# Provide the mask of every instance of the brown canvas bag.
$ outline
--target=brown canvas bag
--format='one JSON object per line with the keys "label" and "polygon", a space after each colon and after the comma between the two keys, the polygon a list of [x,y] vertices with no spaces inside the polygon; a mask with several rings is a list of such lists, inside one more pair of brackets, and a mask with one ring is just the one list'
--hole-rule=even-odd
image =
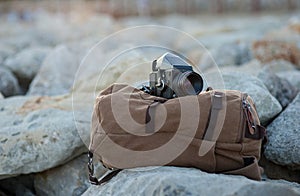
{"label": "brown canvas bag", "polygon": [[[170,166],[195,167],[207,172],[239,175],[243,175],[251,179],[260,180],[262,171],[258,164],[262,141],[265,135],[265,130],[260,124],[254,103],[248,94],[233,90],[209,90],[194,96],[188,96],[170,99],[153,96],[140,90],[125,84],[115,84],[102,91],[96,99],[92,119],[91,141],[89,147],[90,167],[94,155],[105,166],[118,172],[122,169],[146,166],[161,166],[166,165]],[[93,175],[93,168],[89,167],[90,171],[90,180],[95,184],[100,184]],[[109,180],[112,176],[106,176]]]}

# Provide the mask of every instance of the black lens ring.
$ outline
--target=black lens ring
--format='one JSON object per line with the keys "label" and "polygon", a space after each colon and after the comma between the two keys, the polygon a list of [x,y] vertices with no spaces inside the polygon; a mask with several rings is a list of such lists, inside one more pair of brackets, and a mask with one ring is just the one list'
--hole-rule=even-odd
{"label": "black lens ring", "polygon": [[[187,72],[180,73],[177,78],[176,83],[177,88],[175,89],[174,89],[178,95],[178,96],[193,95],[198,94],[202,91],[203,87],[203,80],[201,76],[197,73],[192,71],[185,71]],[[194,90],[194,93],[187,91],[184,84],[186,80],[188,80],[192,86]]]}

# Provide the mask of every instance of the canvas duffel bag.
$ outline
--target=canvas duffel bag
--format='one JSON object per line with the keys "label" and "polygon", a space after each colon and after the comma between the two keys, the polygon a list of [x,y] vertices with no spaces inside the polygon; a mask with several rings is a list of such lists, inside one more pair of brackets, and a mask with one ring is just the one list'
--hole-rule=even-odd
{"label": "canvas duffel bag", "polygon": [[265,130],[261,125],[252,99],[245,93],[233,90],[208,90],[197,95],[168,99],[151,95],[140,90],[125,84],[113,84],[97,96],[92,118],[91,139],[89,149],[90,165],[90,181],[95,184],[102,184],[93,175],[92,160],[93,156],[105,166],[118,172],[122,169],[146,166],[161,166],[166,165],[170,166],[195,167],[207,172],[239,175],[243,175],[251,179],[260,180],[262,169],[258,165],[262,141],[265,135]]}

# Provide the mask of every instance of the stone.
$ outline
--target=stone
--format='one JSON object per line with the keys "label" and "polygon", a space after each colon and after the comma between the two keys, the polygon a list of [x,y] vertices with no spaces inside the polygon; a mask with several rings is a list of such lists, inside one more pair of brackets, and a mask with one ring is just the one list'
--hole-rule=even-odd
{"label": "stone", "polygon": [[4,191],[7,195],[19,195],[34,196],[34,176],[31,174],[27,175],[23,175],[15,177],[5,179],[0,181],[0,189]]}
{"label": "stone", "polygon": [[[275,61],[265,64],[261,64],[258,60],[253,60],[241,66],[232,66],[220,67],[220,71],[225,73],[228,72],[233,72],[242,73],[245,75],[251,75],[256,77],[260,79],[274,97],[279,101],[282,107],[286,107],[293,99],[297,94],[300,89],[294,86],[298,84],[292,85],[298,81],[297,76],[298,71],[294,67],[291,63],[283,60]],[[283,74],[280,74],[286,70],[291,70],[287,73],[294,73],[290,75],[295,77],[288,77],[288,75],[281,77],[277,77]],[[217,70],[216,69],[212,69],[209,72]]]}
{"label": "stone", "polygon": [[298,34],[300,34],[300,20],[299,16],[297,16],[299,17],[295,16],[289,19],[288,28],[292,30]]}
{"label": "stone", "polygon": [[299,144],[300,136],[300,126],[299,122],[300,116],[299,109],[300,111],[300,92],[293,101],[267,128],[268,143],[266,144],[266,148],[264,153],[267,159],[277,164],[285,166],[295,170],[300,170],[300,142]]}
{"label": "stone", "polygon": [[297,45],[298,48],[300,48],[300,34],[295,33],[295,31],[294,31],[287,26],[280,29],[274,29],[271,31],[267,31],[269,32],[264,35],[269,39],[267,40],[272,40],[284,42],[291,43],[293,45]]}
{"label": "stone", "polygon": [[[300,183],[300,170],[297,170],[297,171],[289,169],[288,167],[276,164],[266,159],[264,155],[262,155],[260,160],[258,164],[264,168],[264,175],[265,175],[270,179],[274,179],[281,180],[283,179],[292,182]],[[300,187],[300,184],[298,184],[299,185]]]}
{"label": "stone", "polygon": [[[247,74],[253,75],[253,76],[257,77],[259,73],[260,73],[262,69],[267,69],[272,70],[272,72],[277,74],[281,72],[290,71],[297,71],[294,65],[287,61],[283,60],[276,60],[266,63],[262,63],[256,59],[252,59],[252,60],[239,66],[234,65],[222,67],[218,67],[219,70],[223,72],[241,72]],[[216,71],[216,68],[211,68],[206,71],[208,72]]]}
{"label": "stone", "polygon": [[36,41],[33,36],[27,33],[22,33],[24,34],[20,34],[13,36],[14,35],[10,35],[6,37],[4,38],[6,39],[0,39],[1,42],[6,45],[13,49],[15,52],[20,51],[32,45],[35,45]]}
{"label": "stone", "polygon": [[237,176],[218,174],[209,174],[197,169],[191,168],[167,167],[147,167],[143,168],[131,169],[122,171],[103,186],[91,186],[82,196],[109,195],[221,195],[275,195],[300,195],[300,189],[296,187],[285,184],[266,182],[261,182],[250,180],[242,176]]}
{"label": "stone", "polygon": [[[165,50],[158,50],[151,51],[151,48],[138,48],[133,50],[129,50],[125,53],[121,55],[118,54],[123,51],[127,48],[132,48],[134,45],[120,43],[116,46],[111,49],[109,45],[94,48],[94,49],[85,60],[78,69],[76,77],[74,81],[74,85],[72,90],[78,92],[93,92],[98,91],[103,89],[115,82],[122,83],[127,83],[132,85],[137,82],[142,81],[149,80],[149,74],[151,71],[151,64],[153,60],[161,55]],[[105,55],[101,54],[105,53]]]}
{"label": "stone", "polygon": [[70,51],[66,46],[60,45],[55,48],[45,59],[43,63],[36,76],[30,85],[27,95],[57,95],[64,94],[68,93],[73,83],[74,77],[78,67],[79,63],[77,57],[72,53]]}
{"label": "stone", "polygon": [[273,73],[271,69],[265,69],[264,67],[258,75],[258,77],[264,84],[268,89],[271,94],[277,99],[283,108],[284,108],[294,99],[297,94],[298,90],[294,86],[290,84],[288,80],[283,78],[278,77],[275,73]]}
{"label": "stone", "polygon": [[238,90],[242,92],[248,93],[254,101],[260,120],[263,125],[267,125],[273,118],[281,112],[282,107],[278,101],[270,94],[268,90],[262,82],[257,78],[248,74],[243,73],[239,72],[222,72],[222,78],[217,77],[216,72],[205,73],[205,79],[208,81],[208,85],[215,89],[225,88],[226,89]]}
{"label": "stone", "polygon": [[300,71],[296,71],[296,70],[294,71],[286,71],[278,73],[276,74],[280,77],[285,79],[289,81],[290,83],[291,84],[299,90],[300,90]]}
{"label": "stone", "polygon": [[[34,185],[37,195],[47,195],[51,196],[62,195],[69,195],[78,196],[85,192],[87,188],[91,186],[88,178],[87,171],[87,165],[88,159],[87,154],[84,154],[61,166],[36,174],[34,178]],[[107,170],[99,163],[95,165],[95,176],[101,177]]]}
{"label": "stone", "polygon": [[14,54],[15,52],[12,48],[4,44],[0,44],[0,65],[4,62],[6,58]]}
{"label": "stone", "polygon": [[296,70],[295,65],[288,61],[281,59],[277,60],[275,60],[262,64],[262,67],[267,67],[275,73],[278,73],[286,71],[294,71]]}
{"label": "stone", "polygon": [[240,72],[245,74],[249,74],[256,77],[259,72],[263,67],[263,65],[256,59],[254,59],[242,65],[238,66],[233,65],[231,66],[222,67],[219,69],[223,72]]}
{"label": "stone", "polygon": [[266,182],[269,182],[275,185],[277,184],[280,185],[288,185],[288,186],[293,188],[297,190],[300,190],[300,184],[295,182],[290,182],[285,180],[279,179],[280,180],[265,179]]}
{"label": "stone", "polygon": [[86,151],[87,149],[81,140],[75,125],[70,97],[24,97],[18,96],[1,100],[0,101],[0,179],[6,178],[22,174],[28,174],[34,172],[40,172],[62,164],[79,155]]}
{"label": "stone", "polygon": [[289,21],[289,23],[287,27],[293,31],[298,34],[300,34],[300,18],[298,17],[292,17]]}
{"label": "stone", "polygon": [[15,55],[7,59],[4,63],[5,66],[13,72],[18,79],[20,84],[25,84],[27,87],[37,73],[44,59],[51,49],[47,47],[33,47],[35,48],[30,48],[23,50]]}
{"label": "stone", "polygon": [[212,59],[211,56],[206,54],[202,58],[200,62],[200,65],[206,65],[200,67],[212,67],[214,63],[221,67],[225,66],[236,65],[241,65],[251,60],[253,58],[252,57],[249,45],[245,43],[228,43],[226,44],[220,45],[217,49],[213,50],[211,50]]}
{"label": "stone", "polygon": [[20,88],[18,84],[18,80],[16,78],[9,70],[5,68],[0,66],[0,92],[6,97],[16,95],[20,93]]}
{"label": "stone", "polygon": [[254,56],[259,60],[264,63],[279,59],[282,59],[290,62],[299,68],[300,68],[300,50],[295,44],[282,41],[268,40],[259,40],[261,41],[256,41],[253,43],[252,50]]}

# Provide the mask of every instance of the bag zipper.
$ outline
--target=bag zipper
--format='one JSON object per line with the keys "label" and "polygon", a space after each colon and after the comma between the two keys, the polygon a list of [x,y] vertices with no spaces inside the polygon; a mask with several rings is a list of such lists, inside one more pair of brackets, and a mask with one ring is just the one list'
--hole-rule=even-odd
{"label": "bag zipper", "polygon": [[248,96],[248,94],[246,93],[241,93],[241,120],[240,125],[241,123],[240,129],[238,133],[237,142],[240,143],[242,142],[245,134],[246,125],[245,124],[246,120],[245,118],[244,107],[244,103]]}
{"label": "bag zipper", "polygon": [[[243,133],[242,133],[244,137],[257,140],[259,140],[263,138],[265,138],[266,132],[265,128],[264,127],[260,125],[259,121],[256,120],[257,115],[255,110],[252,105],[251,105],[247,99],[247,96],[243,96],[242,106],[243,108],[243,121],[245,125],[242,126],[244,126]],[[243,137],[242,136],[240,140],[241,142]]]}
{"label": "bag zipper", "polygon": [[248,127],[248,130],[251,135],[255,134],[256,124],[255,119],[253,117],[253,110],[250,104],[247,100],[247,96],[245,96],[244,98],[243,96],[243,101],[242,103],[243,107],[244,115],[246,119],[245,119],[247,123]]}

